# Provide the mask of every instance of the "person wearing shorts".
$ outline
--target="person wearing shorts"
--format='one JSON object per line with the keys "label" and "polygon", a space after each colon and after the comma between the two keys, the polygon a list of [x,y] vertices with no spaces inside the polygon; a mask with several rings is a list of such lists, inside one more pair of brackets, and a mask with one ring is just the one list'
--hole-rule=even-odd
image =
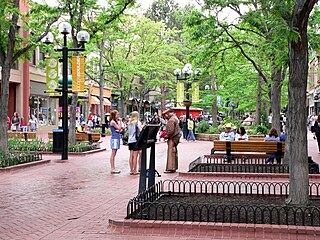
{"label": "person wearing shorts", "polygon": [[138,139],[137,138],[138,134],[141,130],[141,123],[139,120],[139,114],[137,111],[133,111],[130,115],[130,118],[128,126],[128,145],[130,153],[129,161],[130,171],[130,175],[136,175],[138,174],[137,169],[137,160],[139,152],[142,149],[137,148],[136,144]]}
{"label": "person wearing shorts", "polygon": [[111,174],[118,174],[122,171],[118,170],[116,170],[115,165],[115,157],[117,153],[117,150],[120,149],[120,133],[123,129],[124,128],[120,125],[118,125],[119,115],[118,111],[117,110],[113,110],[110,115],[110,128],[112,133],[110,141],[110,147],[112,151],[111,153],[110,160],[111,170]]}

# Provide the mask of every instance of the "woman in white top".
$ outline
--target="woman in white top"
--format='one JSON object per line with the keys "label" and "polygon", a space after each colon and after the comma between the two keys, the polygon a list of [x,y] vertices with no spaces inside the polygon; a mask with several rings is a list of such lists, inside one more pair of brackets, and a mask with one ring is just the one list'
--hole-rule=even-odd
{"label": "woman in white top", "polygon": [[244,127],[241,127],[237,129],[237,132],[235,136],[235,141],[248,141],[249,137],[248,139],[248,135],[247,135]]}
{"label": "woman in white top", "polygon": [[35,132],[33,131],[37,131],[38,125],[38,121],[36,117],[32,114],[31,115],[31,116],[29,120],[30,131]]}
{"label": "woman in white top", "polygon": [[137,171],[137,160],[138,154],[141,149],[137,148],[136,143],[138,139],[137,138],[138,133],[141,131],[141,123],[139,120],[139,114],[137,111],[133,111],[130,115],[130,118],[128,126],[127,125],[128,131],[128,145],[130,152],[129,162],[130,170],[130,175],[134,175],[138,174]]}

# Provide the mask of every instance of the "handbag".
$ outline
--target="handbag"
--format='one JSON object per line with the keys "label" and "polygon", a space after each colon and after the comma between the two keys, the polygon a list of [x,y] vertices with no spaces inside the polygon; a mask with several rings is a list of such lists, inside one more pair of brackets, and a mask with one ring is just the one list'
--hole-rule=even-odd
{"label": "handbag", "polygon": [[12,124],[11,127],[11,131],[16,131],[17,130],[17,126],[14,124]]}
{"label": "handbag", "polygon": [[137,141],[139,139],[140,131],[140,130],[138,126],[138,121],[135,125],[135,137]]}

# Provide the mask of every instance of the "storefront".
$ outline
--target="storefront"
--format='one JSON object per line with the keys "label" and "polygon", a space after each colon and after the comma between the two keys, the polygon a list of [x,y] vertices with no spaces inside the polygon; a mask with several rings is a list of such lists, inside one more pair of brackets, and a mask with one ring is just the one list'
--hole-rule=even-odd
{"label": "storefront", "polygon": [[56,125],[57,123],[57,104],[58,100],[57,98],[48,96],[49,95],[45,93],[46,87],[45,83],[30,81],[30,96],[29,100],[30,110],[30,114],[34,114],[38,120],[40,125]]}

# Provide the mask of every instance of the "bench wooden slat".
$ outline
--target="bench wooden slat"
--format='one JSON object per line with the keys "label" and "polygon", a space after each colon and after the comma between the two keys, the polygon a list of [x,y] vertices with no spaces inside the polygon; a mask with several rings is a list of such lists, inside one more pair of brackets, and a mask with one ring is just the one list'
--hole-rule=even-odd
{"label": "bench wooden slat", "polygon": [[[89,139],[89,137],[87,133],[76,133],[76,141],[88,141]],[[98,133],[90,133],[91,137],[91,140],[94,142],[96,142],[100,140],[100,134]],[[48,132],[48,139],[52,140],[53,138],[53,134],[52,132]]]}
{"label": "bench wooden slat", "polygon": [[8,138],[11,139],[25,139],[25,134],[27,135],[27,139],[36,139],[36,132],[8,132]]}

